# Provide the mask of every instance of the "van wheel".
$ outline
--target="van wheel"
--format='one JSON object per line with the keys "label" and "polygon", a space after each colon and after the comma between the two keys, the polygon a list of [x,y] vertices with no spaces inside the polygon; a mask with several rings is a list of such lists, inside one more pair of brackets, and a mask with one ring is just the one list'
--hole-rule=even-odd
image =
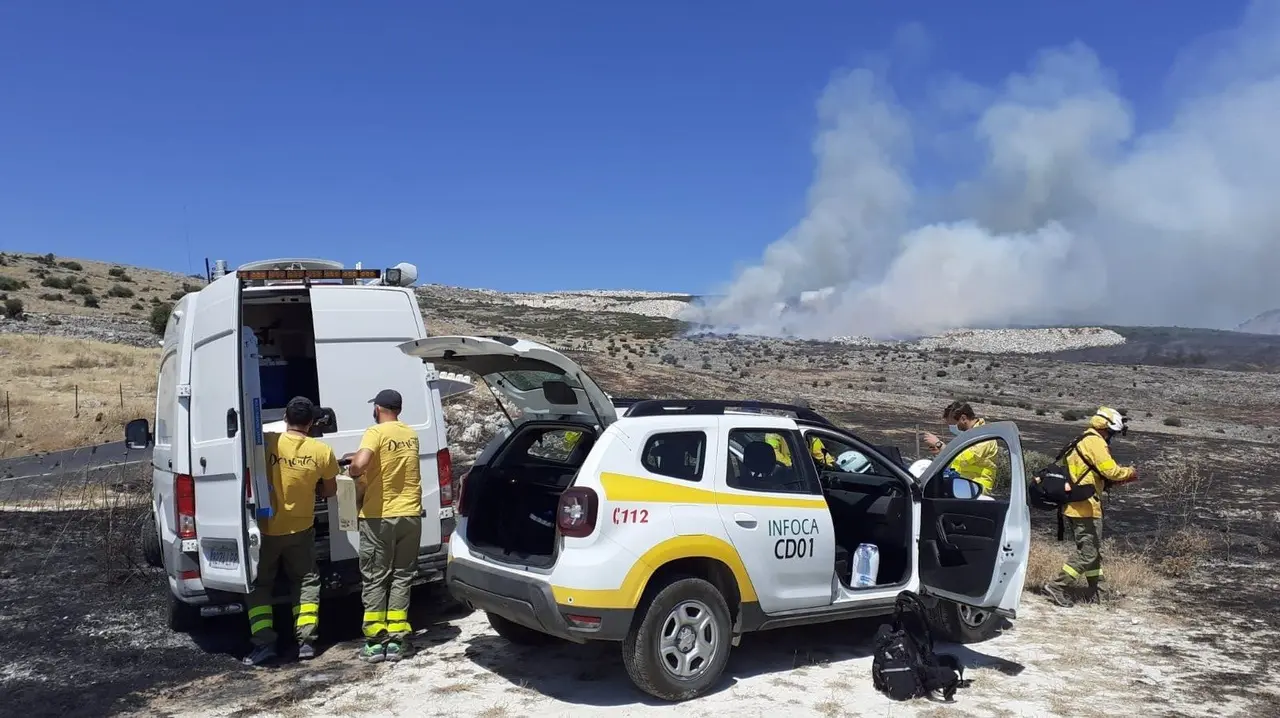
{"label": "van wheel", "polygon": [[198,607],[185,603],[170,593],[169,598],[167,620],[168,627],[175,632],[188,633],[195,632],[201,625],[202,621]]}
{"label": "van wheel", "polygon": [[723,597],[711,583],[698,578],[681,578],[671,582],[657,592],[640,615],[638,625],[633,625],[622,643],[623,662],[634,684],[647,694],[669,701],[689,700],[706,693],[719,679],[727,663],[732,639],[729,609]]}
{"label": "van wheel", "polygon": [[930,623],[941,639],[962,644],[982,642],[996,637],[1003,626],[1003,618],[992,611],[983,610],[945,600],[939,600],[930,617]]}
{"label": "van wheel", "polygon": [[486,613],[490,625],[499,636],[514,644],[524,646],[539,646],[546,645],[560,641],[556,637],[534,630],[493,613]]}
{"label": "van wheel", "polygon": [[142,556],[148,565],[154,567],[161,567],[163,563],[160,541],[154,514],[149,514],[143,524],[140,537],[140,545]]}

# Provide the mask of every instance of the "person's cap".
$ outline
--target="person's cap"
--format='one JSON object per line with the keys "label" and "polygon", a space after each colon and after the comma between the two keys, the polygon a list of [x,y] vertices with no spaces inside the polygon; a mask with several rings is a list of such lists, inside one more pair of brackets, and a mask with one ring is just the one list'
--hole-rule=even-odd
{"label": "person's cap", "polygon": [[379,407],[398,412],[402,409],[402,399],[401,395],[398,391],[391,389],[385,389],[378,392],[377,395],[369,402]]}
{"label": "person's cap", "polygon": [[308,417],[308,420],[314,420],[318,413],[314,404],[309,398],[302,396],[296,396],[288,401],[285,408],[285,413],[286,417]]}

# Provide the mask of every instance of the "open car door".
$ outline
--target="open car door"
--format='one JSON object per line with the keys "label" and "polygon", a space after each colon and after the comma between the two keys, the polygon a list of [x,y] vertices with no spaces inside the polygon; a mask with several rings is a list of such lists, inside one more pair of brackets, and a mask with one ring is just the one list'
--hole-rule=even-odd
{"label": "open car door", "polygon": [[439,336],[410,341],[400,345],[402,352],[433,363],[438,370],[467,371],[480,375],[492,389],[521,411],[521,420],[589,419],[603,428],[617,420],[616,410],[609,398],[582,368],[566,356],[540,343],[507,337]]}
{"label": "open car door", "polygon": [[[921,475],[922,497],[919,549],[919,573],[922,592],[959,603],[1013,617],[1018,607],[1024,583],[1030,544],[1030,519],[1019,434],[1013,422],[1000,422],[981,426],[958,435]],[[1001,481],[995,496],[983,501],[965,489],[978,487],[970,482],[955,480],[956,474],[947,469],[963,450],[994,440],[1008,457],[1008,490]]]}
{"label": "open car door", "polygon": [[241,331],[241,285],[239,277],[231,272],[200,291],[190,318],[193,328],[191,374],[199,388],[190,395],[191,469],[194,488],[195,528],[200,574],[204,587],[247,594],[252,582],[249,530],[257,533],[256,523],[251,524],[246,517],[246,437],[254,428],[252,416],[247,422],[242,402]]}

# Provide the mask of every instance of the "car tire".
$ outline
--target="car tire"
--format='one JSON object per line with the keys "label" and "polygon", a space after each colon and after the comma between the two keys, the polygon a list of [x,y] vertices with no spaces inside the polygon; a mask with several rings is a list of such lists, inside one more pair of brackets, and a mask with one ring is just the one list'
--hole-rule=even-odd
{"label": "car tire", "polygon": [[643,692],[666,701],[684,701],[703,695],[715,685],[727,665],[732,639],[730,614],[725,599],[714,585],[700,578],[677,578],[660,588],[645,605],[622,643],[623,662],[632,681]]}
{"label": "car tire", "polygon": [[490,625],[499,636],[514,644],[522,646],[542,646],[560,641],[560,639],[514,622],[494,613],[488,612],[486,614]]}
{"label": "car tire", "polygon": [[154,567],[163,567],[163,560],[159,535],[154,514],[149,514],[143,524],[140,537],[140,547],[143,558],[148,565]]}
{"label": "car tire", "polygon": [[982,642],[993,638],[999,634],[1004,625],[1004,618],[992,611],[984,611],[945,600],[940,600],[930,613],[930,623],[939,640],[963,644]]}
{"label": "car tire", "polygon": [[168,597],[167,625],[173,632],[188,633],[196,632],[202,625],[202,620],[198,607],[185,603],[171,593]]}

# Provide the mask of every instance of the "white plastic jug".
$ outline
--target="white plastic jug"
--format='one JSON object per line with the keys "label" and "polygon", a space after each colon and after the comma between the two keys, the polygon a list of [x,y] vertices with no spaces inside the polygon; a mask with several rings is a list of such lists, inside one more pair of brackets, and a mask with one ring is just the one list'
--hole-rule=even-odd
{"label": "white plastic jug", "polygon": [[874,544],[862,543],[857,548],[853,556],[852,584],[853,588],[874,586],[878,575],[879,559],[878,547]]}

